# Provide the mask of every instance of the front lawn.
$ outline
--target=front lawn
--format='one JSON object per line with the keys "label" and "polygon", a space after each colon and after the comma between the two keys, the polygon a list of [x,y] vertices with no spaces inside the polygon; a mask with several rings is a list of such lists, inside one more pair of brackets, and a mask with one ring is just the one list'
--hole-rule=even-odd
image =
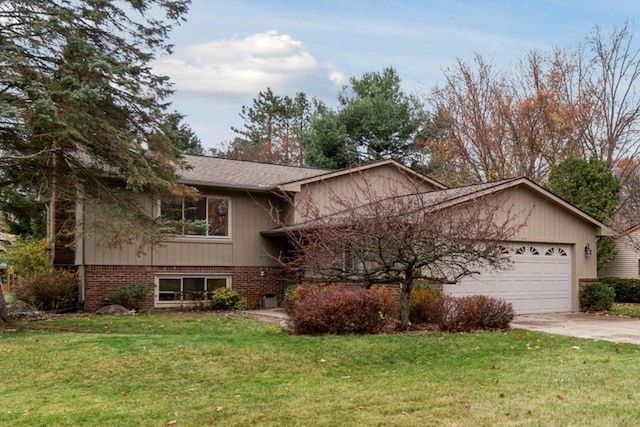
{"label": "front lawn", "polygon": [[640,304],[624,303],[614,303],[612,309],[606,312],[611,315],[614,315],[632,317],[640,317]]}
{"label": "front lawn", "polygon": [[199,426],[296,425],[329,426],[396,425],[411,426],[434,425],[639,425],[640,421],[638,379],[640,375],[640,346],[585,340],[520,331],[452,335],[415,333],[403,335],[302,337],[288,335],[275,326],[236,316],[173,313],[114,317],[70,317],[19,324],[16,331],[0,330],[0,425]]}

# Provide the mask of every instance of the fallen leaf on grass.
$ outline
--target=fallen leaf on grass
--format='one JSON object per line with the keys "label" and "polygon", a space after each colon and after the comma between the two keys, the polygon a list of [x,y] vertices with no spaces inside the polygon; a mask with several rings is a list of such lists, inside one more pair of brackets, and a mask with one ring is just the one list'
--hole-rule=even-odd
{"label": "fallen leaf on grass", "polygon": [[559,393],[557,396],[556,394],[556,399],[560,401],[563,401],[564,399]]}
{"label": "fallen leaf on grass", "polygon": [[496,370],[498,371],[502,368],[498,367],[500,366],[492,365],[490,369],[492,370]]}
{"label": "fallen leaf on grass", "polygon": [[220,406],[215,408],[216,412],[221,412],[223,409],[224,408]]}
{"label": "fallen leaf on grass", "polygon": [[572,346],[571,349],[576,350],[580,350],[580,347],[578,346]]}
{"label": "fallen leaf on grass", "polygon": [[167,422],[167,425],[175,425],[177,424],[177,420],[171,420]]}

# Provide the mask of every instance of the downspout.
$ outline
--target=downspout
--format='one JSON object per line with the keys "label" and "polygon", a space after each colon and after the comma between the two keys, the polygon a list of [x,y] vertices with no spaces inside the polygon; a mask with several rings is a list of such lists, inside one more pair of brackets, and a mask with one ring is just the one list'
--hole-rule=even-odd
{"label": "downspout", "polygon": [[78,227],[81,235],[80,242],[81,248],[79,256],[81,258],[77,261],[78,265],[78,274],[80,283],[79,286],[79,302],[83,307],[85,303],[86,275],[85,261],[86,257],[86,232],[85,228],[86,206],[84,199],[79,198],[80,209],[78,210],[80,213],[80,221],[78,221]]}

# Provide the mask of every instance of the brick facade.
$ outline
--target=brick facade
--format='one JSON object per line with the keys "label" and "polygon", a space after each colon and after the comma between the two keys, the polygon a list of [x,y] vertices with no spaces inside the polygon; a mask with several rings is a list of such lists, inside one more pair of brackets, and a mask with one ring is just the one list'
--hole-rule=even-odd
{"label": "brick facade", "polygon": [[248,308],[259,308],[261,297],[265,294],[275,294],[279,304],[283,301],[286,283],[283,271],[276,267],[247,267],[169,266],[109,266],[91,265],[85,267],[85,311],[94,311],[100,307],[105,297],[111,292],[126,283],[143,283],[148,284],[150,292],[145,300],[140,303],[141,310],[154,310],[154,282],[156,274],[223,274],[231,276],[232,288],[247,299]]}

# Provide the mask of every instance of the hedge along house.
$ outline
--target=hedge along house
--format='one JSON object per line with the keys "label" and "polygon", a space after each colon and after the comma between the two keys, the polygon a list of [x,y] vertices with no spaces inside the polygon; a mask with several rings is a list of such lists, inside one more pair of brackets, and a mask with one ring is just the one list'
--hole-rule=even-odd
{"label": "hedge along house", "polygon": [[[76,208],[74,266],[78,269],[81,280],[81,297],[87,311],[98,308],[106,295],[126,283],[143,283],[149,287],[149,295],[142,305],[144,309],[181,307],[198,301],[217,287],[232,288],[247,298],[249,307],[258,308],[262,295],[273,294],[281,301],[288,281],[277,259],[287,253],[287,242],[277,230],[283,223],[294,227],[307,219],[290,204],[309,199],[322,213],[331,214],[341,209],[332,203],[332,195],[357,198],[361,195],[356,189],[366,187],[384,199],[391,192],[408,191],[424,193],[448,191],[445,186],[392,160],[385,160],[350,169],[331,171],[198,156],[185,156],[193,168],[182,172],[180,182],[199,189],[200,199],[176,204],[140,195],[140,201],[151,215],[175,219],[180,225],[175,232],[141,254],[135,244],[113,248],[104,244],[104,234],[94,220],[99,213],[100,207],[79,204]],[[486,272],[477,277],[466,278],[456,285],[444,285],[444,291],[451,294],[485,293],[511,300],[518,313],[577,310],[579,283],[596,278],[595,242],[598,236],[606,233],[604,225],[578,209],[526,179],[521,178],[465,188],[465,198],[471,198],[490,193],[503,194],[518,209],[531,211],[527,224],[505,247],[513,257],[513,269],[497,273]],[[395,189],[382,183],[397,183]],[[273,219],[274,212],[281,220]]]}

